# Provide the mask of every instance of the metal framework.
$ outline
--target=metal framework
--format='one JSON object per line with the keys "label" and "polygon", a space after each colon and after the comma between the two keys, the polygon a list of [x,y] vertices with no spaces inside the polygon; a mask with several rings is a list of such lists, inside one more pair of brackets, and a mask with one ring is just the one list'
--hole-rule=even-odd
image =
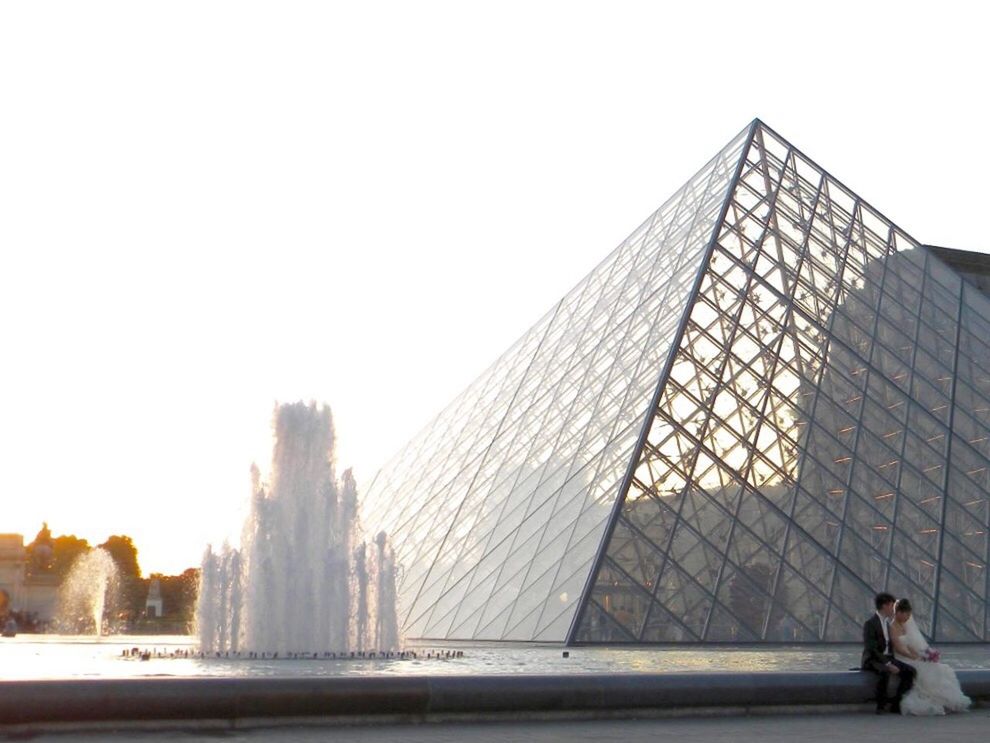
{"label": "metal framework", "polygon": [[990,505],[990,299],[757,119],[744,130],[375,475],[364,499],[364,522],[390,532],[402,572],[399,589],[404,633],[419,638],[619,643],[855,641],[877,589],[911,597],[920,626],[940,642],[989,640],[987,563]]}

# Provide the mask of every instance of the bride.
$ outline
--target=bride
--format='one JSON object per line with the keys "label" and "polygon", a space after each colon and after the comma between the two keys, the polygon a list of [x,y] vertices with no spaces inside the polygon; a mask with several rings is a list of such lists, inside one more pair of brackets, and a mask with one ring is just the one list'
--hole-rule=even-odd
{"label": "bride", "polygon": [[895,617],[890,629],[891,641],[897,659],[910,665],[916,669],[917,674],[912,687],[900,703],[902,715],[943,715],[947,712],[963,711],[970,706],[971,700],[963,694],[955,672],[947,665],[939,662],[937,652],[930,649],[913,619],[910,602],[906,599],[899,599],[895,606]]}

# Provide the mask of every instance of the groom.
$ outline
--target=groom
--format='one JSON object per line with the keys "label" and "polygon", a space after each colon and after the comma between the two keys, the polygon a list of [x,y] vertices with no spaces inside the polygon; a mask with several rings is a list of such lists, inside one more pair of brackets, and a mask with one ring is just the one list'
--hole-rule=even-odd
{"label": "groom", "polygon": [[877,714],[882,714],[887,704],[887,690],[889,679],[893,676],[898,679],[896,694],[889,710],[894,713],[900,713],[900,702],[903,696],[912,686],[916,672],[914,668],[894,658],[889,631],[889,624],[894,614],[895,597],[885,592],[877,594],[875,598],[876,613],[864,623],[864,645],[861,668],[879,674],[876,688]]}

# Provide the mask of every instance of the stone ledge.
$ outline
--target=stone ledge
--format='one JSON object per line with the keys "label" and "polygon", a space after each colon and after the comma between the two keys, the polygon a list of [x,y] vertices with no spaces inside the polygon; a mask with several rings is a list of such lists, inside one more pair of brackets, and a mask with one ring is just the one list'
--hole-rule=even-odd
{"label": "stone ledge", "polygon": [[[677,713],[732,711],[779,713],[790,707],[822,710],[845,706],[859,708],[873,697],[874,676],[859,672],[764,672],[756,673],[716,673],[353,677],[291,678],[231,678],[227,677],[49,680],[0,682],[0,727],[90,723],[123,724],[139,722],[186,723],[213,721],[288,720],[381,719],[412,721],[443,718],[488,719],[496,717],[595,716]],[[978,702],[990,701],[990,670],[958,672],[964,691]]]}

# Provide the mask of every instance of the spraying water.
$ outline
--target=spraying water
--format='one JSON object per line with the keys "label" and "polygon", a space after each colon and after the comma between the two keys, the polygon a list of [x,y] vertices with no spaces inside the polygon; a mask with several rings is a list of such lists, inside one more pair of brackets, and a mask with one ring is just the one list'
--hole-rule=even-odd
{"label": "spraying water", "polygon": [[397,649],[399,642],[396,617],[394,560],[385,533],[378,534],[374,550],[362,541],[357,506],[357,486],[349,469],[337,481],[334,459],[334,432],[329,407],[298,403],[278,406],[273,416],[274,444],[270,483],[263,482],[258,467],[251,467],[251,508],[243,530],[241,551],[225,545],[218,554],[208,547],[203,560],[197,619],[201,647],[207,651],[234,652],[245,649],[282,653],[299,652]]}
{"label": "spraying water", "polygon": [[98,636],[104,634],[104,625],[118,597],[119,587],[118,568],[110,553],[100,547],[77,557],[60,589],[59,608],[57,623],[63,631],[74,633],[94,633]]}
{"label": "spraying water", "polygon": [[396,591],[396,570],[394,554],[388,542],[387,535],[383,530],[376,537],[375,542],[377,549],[376,557],[377,577],[376,591],[378,606],[376,617],[375,642],[377,647],[382,648],[397,647],[400,641],[397,620]]}

